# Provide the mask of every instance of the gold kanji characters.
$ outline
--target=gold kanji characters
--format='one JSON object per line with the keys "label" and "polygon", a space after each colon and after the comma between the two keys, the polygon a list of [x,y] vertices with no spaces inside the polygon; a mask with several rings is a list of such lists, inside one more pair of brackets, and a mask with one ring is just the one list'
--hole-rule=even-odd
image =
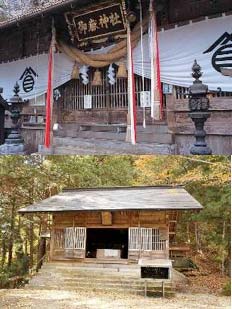
{"label": "gold kanji characters", "polygon": [[98,29],[100,28],[97,26],[97,21],[96,20],[91,18],[88,23],[89,27],[89,31],[88,29],[89,32],[94,32]]}
{"label": "gold kanji characters", "polygon": [[108,29],[109,19],[108,15],[107,17],[106,14],[102,14],[104,15],[100,15],[99,22],[100,27],[102,28],[106,27],[104,28]]}
{"label": "gold kanji characters", "polygon": [[120,17],[117,13],[116,11],[115,13],[111,13],[109,17],[109,22],[110,22],[112,26],[114,26],[118,24],[121,24],[122,22],[120,19]]}
{"label": "gold kanji characters", "polygon": [[79,21],[78,24],[78,30],[82,35],[82,33],[86,34],[88,29],[88,27],[87,23],[83,22],[84,21]]}
{"label": "gold kanji characters", "polygon": [[77,24],[77,29],[80,34],[85,35],[88,33],[93,33],[100,29],[108,29],[114,27],[118,24],[122,24],[123,23],[120,16],[117,12],[114,11],[109,14],[102,14],[98,17],[89,17],[89,19],[87,20],[79,20]]}

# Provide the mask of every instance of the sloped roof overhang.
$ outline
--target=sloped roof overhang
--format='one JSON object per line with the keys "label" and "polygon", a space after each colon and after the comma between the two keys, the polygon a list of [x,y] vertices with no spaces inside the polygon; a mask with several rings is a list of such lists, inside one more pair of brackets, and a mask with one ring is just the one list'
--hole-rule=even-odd
{"label": "sloped roof overhang", "polygon": [[74,190],[65,190],[59,194],[55,195],[44,200],[19,210],[19,214],[36,213],[56,213],[65,212],[88,211],[112,211],[147,210],[200,210],[203,208],[201,204],[182,187],[149,187],[127,187],[82,189]]}
{"label": "sloped roof overhang", "polygon": [[14,17],[1,22],[0,23],[0,30],[3,29],[9,28],[13,26],[16,26],[21,24],[32,20],[35,18],[46,15],[59,13],[63,10],[67,9],[71,9],[75,8],[76,5],[86,4],[91,3],[87,0],[59,0],[43,5],[39,6],[39,7],[29,11],[25,14]]}

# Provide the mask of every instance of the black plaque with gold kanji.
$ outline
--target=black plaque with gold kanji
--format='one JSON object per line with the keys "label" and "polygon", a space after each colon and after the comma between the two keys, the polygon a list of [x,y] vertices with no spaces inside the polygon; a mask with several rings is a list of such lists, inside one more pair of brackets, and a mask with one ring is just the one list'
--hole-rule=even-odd
{"label": "black plaque with gold kanji", "polygon": [[114,3],[106,4],[103,6],[93,9],[94,8],[87,10],[83,13],[75,12],[66,13],[66,20],[68,24],[70,33],[71,35],[72,41],[76,40],[79,42],[103,37],[120,33],[126,33],[126,22],[124,8],[122,2],[116,2]]}

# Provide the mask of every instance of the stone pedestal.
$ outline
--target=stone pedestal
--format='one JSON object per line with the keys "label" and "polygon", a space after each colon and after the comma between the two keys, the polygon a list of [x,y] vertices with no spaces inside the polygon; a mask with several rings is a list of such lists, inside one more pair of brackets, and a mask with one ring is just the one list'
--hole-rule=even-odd
{"label": "stone pedestal", "polygon": [[12,130],[12,131],[9,135],[4,144],[0,146],[0,154],[10,155],[14,154],[22,155],[26,154],[25,149],[24,141],[21,136],[19,132],[16,130]]}
{"label": "stone pedestal", "polygon": [[0,146],[0,154],[10,155],[14,154],[22,155],[26,154],[25,149],[24,141],[20,133],[20,126],[21,128],[20,120],[22,108],[22,104],[26,101],[23,101],[19,94],[20,91],[18,83],[16,82],[13,92],[14,92],[14,95],[8,103],[10,107],[11,116],[12,124],[12,130],[8,137],[6,139],[4,144]]}
{"label": "stone pedestal", "polygon": [[196,140],[194,144],[190,149],[190,153],[194,155],[210,155],[212,154],[212,150],[208,147],[205,140],[206,134],[205,130],[204,129],[204,124],[210,116],[210,113],[208,112],[200,112],[202,113],[195,112],[191,112],[193,113],[189,113],[190,118],[191,118],[195,125],[196,130],[195,131],[195,136]]}
{"label": "stone pedestal", "polygon": [[211,155],[212,151],[207,145],[205,140],[206,134],[204,129],[204,125],[207,120],[210,116],[209,107],[209,100],[207,96],[208,94],[208,86],[203,84],[200,78],[202,75],[201,68],[195,59],[192,69],[193,73],[192,74],[193,78],[195,79],[192,86],[190,86],[189,91],[189,116],[194,123],[195,127],[195,138],[196,140],[194,144],[190,149],[190,153],[194,155]]}

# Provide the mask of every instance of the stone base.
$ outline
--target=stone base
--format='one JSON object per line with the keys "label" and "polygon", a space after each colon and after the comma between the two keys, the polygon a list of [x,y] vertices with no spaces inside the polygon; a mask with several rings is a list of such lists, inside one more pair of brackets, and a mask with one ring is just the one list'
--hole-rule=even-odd
{"label": "stone base", "polygon": [[25,149],[25,148],[24,144],[8,144],[6,143],[0,146],[0,154],[3,155],[24,155],[26,154]]}
{"label": "stone base", "polygon": [[126,137],[125,141],[129,143],[131,142],[131,127],[132,126],[128,125],[126,131]]}
{"label": "stone base", "polygon": [[38,152],[43,155],[53,155],[54,153],[54,148],[55,147],[51,146],[48,148],[47,148],[43,145],[38,145]]}
{"label": "stone base", "polygon": [[190,150],[190,154],[195,155],[210,155],[212,154],[212,150],[207,146],[199,146],[195,145],[191,147]]}

